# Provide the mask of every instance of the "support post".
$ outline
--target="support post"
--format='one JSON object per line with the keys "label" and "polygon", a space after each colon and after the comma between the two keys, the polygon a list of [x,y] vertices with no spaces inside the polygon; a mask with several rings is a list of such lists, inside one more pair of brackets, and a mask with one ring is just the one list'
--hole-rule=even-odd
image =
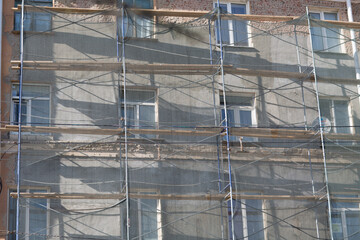
{"label": "support post", "polygon": [[19,240],[19,233],[20,227],[19,229],[20,213],[20,176],[21,178],[20,173],[21,167],[20,169],[21,157],[21,138],[22,116],[22,96],[23,74],[23,67],[24,45],[24,0],[22,0],[21,21],[20,20],[21,25],[20,30],[20,70],[19,89],[18,122],[18,128],[17,155],[16,179],[17,185],[17,194],[18,196],[16,204],[16,240]]}
{"label": "support post", "polygon": [[125,17],[124,0],[122,0],[121,13],[122,11],[122,23],[121,27],[122,31],[121,44],[122,48],[122,66],[124,86],[123,86],[124,108],[124,122],[125,144],[124,142],[125,148],[125,188],[126,194],[125,192],[126,198],[126,219],[127,217],[126,224],[127,231],[126,234],[126,239],[129,240],[130,238],[130,218],[129,211],[130,207],[129,198],[129,185],[128,180],[129,178],[128,173],[129,175],[128,168],[128,148],[127,143],[128,139],[127,132],[127,111],[126,90],[126,74],[125,53],[125,22],[124,24]]}
{"label": "support post", "polygon": [[221,17],[220,2],[221,1],[217,0],[217,29],[219,38],[220,56],[220,66],[222,85],[223,96],[223,100],[224,104],[223,103],[224,113],[224,120],[226,133],[227,151],[228,168],[229,180],[229,194],[231,213],[231,219],[230,217],[232,230],[231,232],[233,240],[236,240],[235,236],[234,215],[233,196],[232,187],[232,173],[231,169],[230,152],[230,141],[228,119],[227,113],[226,94],[225,84],[224,71],[223,47],[222,41],[221,30]]}
{"label": "support post", "polygon": [[331,240],[334,240],[333,235],[332,223],[331,214],[331,202],[329,190],[328,177],[327,169],[326,156],[325,149],[323,125],[321,119],[321,114],[319,98],[319,94],[317,76],[315,62],[315,58],[313,48],[312,34],[311,27],[311,23],[308,6],[306,9],[308,24],[309,34],[310,40],[310,44],[312,57],[313,67],[313,71],[315,82],[315,87],[316,97],[318,112],[318,117],[320,129],[321,146],[322,150],[323,162],[324,166],[325,184],[326,192],[327,196],[328,210],[328,219],[330,234]]}
{"label": "support post", "polygon": [[[307,119],[306,106],[305,101],[304,88],[303,83],[304,85],[304,81],[300,81],[301,87],[302,100],[304,117],[304,130],[306,131],[308,130]],[[309,145],[307,145],[307,152],[309,163],[310,170],[311,182],[313,196],[315,196],[316,195],[314,181],[312,164],[311,155],[309,147]],[[294,31],[295,38],[296,44],[296,48],[298,67],[299,73],[302,73],[301,61],[298,41],[296,28],[298,24],[295,24]],[[315,222],[317,238],[318,240],[320,237],[319,231],[318,216],[317,209],[315,209]]]}
{"label": "support post", "polygon": [[[220,146],[219,148],[220,137],[216,136],[217,153],[218,169],[218,184],[219,192],[221,195],[222,188],[221,173],[222,161],[220,161],[220,154],[222,157]],[[212,88],[213,96],[214,116],[214,121],[215,127],[218,127],[217,111],[216,106],[215,82],[215,80],[214,73],[212,76]],[[212,66],[213,62],[212,41],[211,26],[211,21],[209,18],[208,22],[209,30],[209,37],[210,57],[210,63]],[[220,211],[221,217],[221,239],[223,240],[225,236],[224,235],[224,226],[223,213],[223,209],[222,205],[223,201],[222,200],[220,201],[221,205]]]}

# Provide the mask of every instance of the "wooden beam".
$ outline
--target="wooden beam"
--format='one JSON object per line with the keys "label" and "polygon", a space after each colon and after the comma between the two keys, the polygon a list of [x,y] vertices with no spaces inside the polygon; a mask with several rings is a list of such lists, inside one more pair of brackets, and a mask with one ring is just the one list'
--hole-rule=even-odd
{"label": "wooden beam", "polygon": [[[72,14],[92,14],[101,13],[105,15],[120,15],[120,10],[112,8],[110,9],[101,9],[79,8],[55,7],[43,7],[39,6],[35,7],[31,6],[26,6],[27,9],[33,11],[51,11],[59,13]],[[129,8],[129,11],[132,11],[138,14],[150,16],[162,16],[183,17],[187,17],[196,18],[201,17],[209,13],[208,11],[187,11],[181,10],[159,9],[139,9]],[[260,21],[279,22],[290,21],[299,18],[299,16],[285,16],[263,15],[239,14],[222,14],[223,19],[233,19],[255,21]],[[360,29],[360,23],[358,22],[337,21],[327,20],[318,20],[316,21],[333,24],[339,27],[344,27]],[[21,6],[18,5],[17,8],[12,8],[13,11],[21,11]],[[307,24],[305,20],[300,24]]]}
{"label": "wooden beam", "polygon": [[[125,194],[123,193],[118,194],[94,193],[93,194],[89,193],[51,193],[35,192],[33,193],[20,193],[20,197],[23,198],[48,199],[79,199],[77,200],[86,199],[121,199],[125,198]],[[174,200],[183,200],[218,201],[222,200],[226,198],[227,194],[144,194],[130,193],[129,196],[130,198],[143,199],[151,199]],[[289,195],[252,195],[234,194],[232,199],[273,200],[288,200],[311,201],[320,201],[318,200],[326,201],[321,196]],[[9,195],[14,198],[18,198],[17,192],[13,192]]]}
{"label": "wooden beam", "polygon": [[[127,73],[142,74],[162,74],[185,75],[211,75],[217,73],[221,65],[202,64],[141,64],[127,63],[126,65]],[[72,71],[122,71],[122,63],[106,62],[82,61],[73,62],[75,61],[63,61],[59,62],[45,61],[24,61],[23,66],[25,70]],[[273,77],[278,78],[303,79],[313,80],[313,76],[309,76],[307,73],[289,72],[257,69],[235,68],[230,65],[224,65],[224,74],[232,74],[248,76],[252,76]],[[11,60],[12,70],[19,70],[21,64],[19,60]]]}

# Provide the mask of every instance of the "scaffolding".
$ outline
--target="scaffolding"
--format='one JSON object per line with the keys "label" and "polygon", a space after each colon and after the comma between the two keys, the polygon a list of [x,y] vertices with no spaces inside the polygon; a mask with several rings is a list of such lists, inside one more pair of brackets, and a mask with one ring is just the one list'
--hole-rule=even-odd
{"label": "scaffolding", "polygon": [[[3,153],[11,161],[16,156],[16,183],[10,193],[8,239],[186,239],[357,239],[359,235],[360,214],[358,176],[358,127],[359,101],[358,82],[349,44],[358,42],[360,23],[318,19],[310,11],[301,17],[230,14],[218,0],[212,11],[174,11],[138,8],[119,2],[117,7],[106,10],[44,7],[24,4],[13,9],[21,12],[20,57],[11,61],[11,69],[20,73],[20,82],[11,82],[10,122],[2,125],[1,132],[9,133],[8,150]],[[33,26],[24,26],[30,14],[43,27],[44,31],[30,31]],[[17,151],[12,151],[12,146],[17,146]],[[16,136],[17,142],[9,143]]]}

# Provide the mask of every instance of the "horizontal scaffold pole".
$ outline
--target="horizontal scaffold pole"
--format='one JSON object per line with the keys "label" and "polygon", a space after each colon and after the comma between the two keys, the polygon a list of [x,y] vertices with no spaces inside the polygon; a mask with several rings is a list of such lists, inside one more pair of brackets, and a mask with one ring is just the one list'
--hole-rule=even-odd
{"label": "horizontal scaffold pole", "polygon": [[[93,14],[102,13],[105,15],[120,15],[121,11],[118,9],[101,9],[79,8],[55,7],[25,6],[26,9],[30,11],[50,11],[59,13],[70,14]],[[203,16],[209,13],[208,11],[187,11],[181,10],[159,9],[138,9],[130,8],[128,10],[140,15],[151,16],[158,16],[181,17],[185,17],[198,18]],[[291,21],[300,17],[298,16],[285,16],[263,15],[241,14],[222,14],[222,19],[233,19],[255,21],[283,22],[287,21]],[[331,20],[323,20],[317,22],[329,23],[341,27],[353,28],[360,29],[360,23],[358,22],[337,21]],[[21,6],[18,5],[17,7],[13,8],[12,7],[13,11],[21,11]],[[306,21],[301,21],[303,22],[297,24],[302,24],[307,25]]]}
{"label": "horizontal scaffold pole", "polygon": [[[20,193],[20,198],[27,198],[50,199],[121,199],[125,198],[125,193],[116,194],[96,193],[52,193],[35,192],[33,193]],[[144,194],[130,193],[129,198],[148,199],[177,200],[209,200],[219,201],[227,198],[227,194]],[[234,194],[233,197],[235,199],[249,199],[272,200],[294,200],[317,201],[326,201],[322,196],[310,196],[300,195],[296,196],[292,195],[252,195]],[[16,198],[18,193],[14,192],[10,193],[11,197]]]}
{"label": "horizontal scaffold pole", "polygon": [[[319,135],[317,131],[304,130],[273,128],[262,128],[240,127],[230,127],[230,135],[234,136],[247,137],[272,138],[287,139],[297,140],[306,139],[312,139],[319,138]],[[101,135],[124,135],[124,128],[109,129],[97,128],[53,127],[31,126],[22,126],[22,131],[25,132],[50,133],[69,134],[78,134]],[[161,135],[174,135],[197,136],[211,136],[224,135],[224,127],[199,127],[186,130],[164,129],[148,129],[128,128],[129,134],[138,134]],[[360,135],[331,133],[326,133],[325,138],[332,140],[353,140],[360,141]],[[6,125],[5,128],[0,128],[0,132],[5,132],[18,131],[18,125]]]}

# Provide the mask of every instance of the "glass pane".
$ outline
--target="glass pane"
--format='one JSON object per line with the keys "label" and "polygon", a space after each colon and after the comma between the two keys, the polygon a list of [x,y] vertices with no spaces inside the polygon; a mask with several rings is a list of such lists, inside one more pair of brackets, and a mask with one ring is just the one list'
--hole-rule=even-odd
{"label": "glass pane", "polygon": [[139,108],[140,108],[139,117],[139,127],[141,128],[145,127],[146,128],[155,128],[155,107],[153,106],[144,106],[140,105]]}
{"label": "glass pane", "polygon": [[[227,95],[226,98],[226,100],[228,107],[231,106],[253,106],[253,102],[254,98],[249,96],[237,96]],[[223,104],[222,102],[221,104]]]}
{"label": "glass pane", "polygon": [[[8,231],[13,232],[11,231],[16,231],[16,204],[17,200],[16,199],[9,196],[9,207],[8,224]],[[11,240],[15,240],[16,238],[16,234],[14,233],[12,233],[8,235],[8,239]],[[12,192],[17,192],[15,191],[9,191]]]}
{"label": "glass pane", "polygon": [[[136,111],[136,106],[127,106],[127,123],[128,127],[134,127],[136,123],[136,119],[137,120],[135,115]],[[121,112],[121,116],[125,117],[124,107],[122,106]]]}
{"label": "glass pane", "polygon": [[[235,231],[234,229],[235,238],[238,239],[243,239],[243,222],[242,209],[242,205],[240,200],[236,201],[237,200],[233,200],[234,218],[234,225]],[[231,205],[229,200],[228,202],[228,223],[229,235],[230,239],[234,239],[232,237],[232,233],[231,214]]]}
{"label": "glass pane", "polygon": [[[30,240],[43,239],[47,239],[46,235],[47,231],[46,232],[47,222],[47,200],[45,199],[30,199],[30,202],[29,207],[30,205],[29,214],[29,232],[30,236],[29,238]],[[32,190],[29,192],[45,192],[47,191],[41,190]],[[35,235],[30,235],[33,234]]]}
{"label": "glass pane", "polygon": [[[248,43],[247,23],[247,21],[234,20],[232,21],[233,25],[233,30],[234,40],[234,44],[239,45],[247,45]],[[242,4],[232,4],[231,7],[232,14],[246,14],[246,5]]]}
{"label": "glass pane", "polygon": [[249,110],[241,110],[239,111],[240,119],[240,126],[243,127],[248,127],[252,126],[252,122],[251,111]]}
{"label": "glass pane", "polygon": [[[220,23],[221,33],[222,43],[227,44],[231,43],[230,42],[229,35],[229,21],[227,20],[221,20]],[[220,4],[220,9],[221,13],[227,13],[227,5],[225,4]],[[220,37],[218,31],[216,31],[217,38],[218,44],[220,40]]]}
{"label": "glass pane", "polygon": [[[31,85],[23,85],[23,97],[28,97],[49,98],[50,96],[50,90],[49,86]],[[19,85],[13,85],[12,88],[12,96],[16,96],[19,97]]]}
{"label": "glass pane", "polygon": [[246,204],[247,222],[249,240],[260,240],[264,239],[264,232],[262,231],[263,227],[262,206],[262,201],[260,200],[246,200]]}
{"label": "glass pane", "polygon": [[142,234],[145,234],[142,239],[147,240],[156,240],[158,239],[157,228],[157,200],[151,199],[142,199],[141,202],[141,216],[142,224],[141,228],[142,230]]}
{"label": "glass pane", "polygon": [[[148,103],[155,103],[155,91],[145,91],[131,90],[127,90],[126,93],[127,101],[129,102]],[[124,101],[123,96],[122,97],[121,101],[123,102]]]}
{"label": "glass pane", "polygon": [[[313,50],[316,51],[324,50],[323,42],[323,38],[322,29],[321,27],[311,27],[311,34],[313,46]],[[314,19],[320,20],[320,13],[310,13],[310,17]]]}
{"label": "glass pane", "polygon": [[[320,110],[322,118],[328,118],[331,123],[331,132],[334,132],[334,123],[331,112],[331,100],[324,99],[320,99],[319,101],[320,105]],[[313,124],[318,127],[319,123],[317,122],[318,120],[316,119]]]}
{"label": "glass pane", "polygon": [[[339,29],[333,28],[327,28],[329,29],[325,29],[326,33],[327,41],[327,48],[332,52],[339,52],[341,51],[339,43],[340,43],[340,34]],[[337,20],[337,13],[324,13],[324,19],[327,20]]]}
{"label": "glass pane", "polygon": [[141,38],[149,38],[151,33],[152,27],[151,21],[147,19],[139,17],[137,17],[136,19],[135,17],[136,27],[136,37]]}
{"label": "glass pane", "polygon": [[359,233],[360,225],[360,211],[346,211],[346,220],[347,232],[348,240],[356,240],[360,239],[360,231]]}
{"label": "glass pane", "polygon": [[35,31],[49,31],[51,28],[51,15],[46,13],[35,13],[34,16]]}
{"label": "glass pane", "polygon": [[20,31],[21,13],[17,12],[15,12],[14,15],[14,30],[16,31]]}
{"label": "glass pane", "polygon": [[342,240],[344,239],[343,235],[342,224],[341,217],[341,213],[339,212],[333,212],[332,215],[332,221],[333,233],[334,239],[339,240],[341,239]]}
{"label": "glass pane", "polygon": [[31,125],[36,126],[48,126],[49,124],[49,111],[50,113],[49,105],[49,101],[45,100],[31,100]]}
{"label": "glass pane", "polygon": [[149,9],[153,8],[153,4],[152,0],[135,0],[135,6],[139,8],[148,9]]}
{"label": "glass pane", "polygon": [[350,123],[349,119],[348,102],[346,101],[334,101],[334,111],[335,115],[336,131],[338,133],[350,133],[350,126],[349,128]]}
{"label": "glass pane", "polygon": [[[27,102],[23,101],[21,106],[22,112],[21,123],[25,125],[27,124]],[[19,109],[19,102],[14,102],[13,120],[13,121],[15,125],[18,125]]]}
{"label": "glass pane", "polygon": [[[31,13],[25,13],[24,20],[24,31],[31,31],[33,30],[31,26],[32,26],[32,22],[33,14]],[[19,30],[21,30],[20,28],[20,24],[19,26]],[[20,18],[21,20],[21,16],[20,14]]]}
{"label": "glass pane", "polygon": [[338,29],[334,28],[328,28],[330,29],[325,29],[326,32],[327,48],[330,52],[339,52],[341,51],[340,42],[340,33]]}

